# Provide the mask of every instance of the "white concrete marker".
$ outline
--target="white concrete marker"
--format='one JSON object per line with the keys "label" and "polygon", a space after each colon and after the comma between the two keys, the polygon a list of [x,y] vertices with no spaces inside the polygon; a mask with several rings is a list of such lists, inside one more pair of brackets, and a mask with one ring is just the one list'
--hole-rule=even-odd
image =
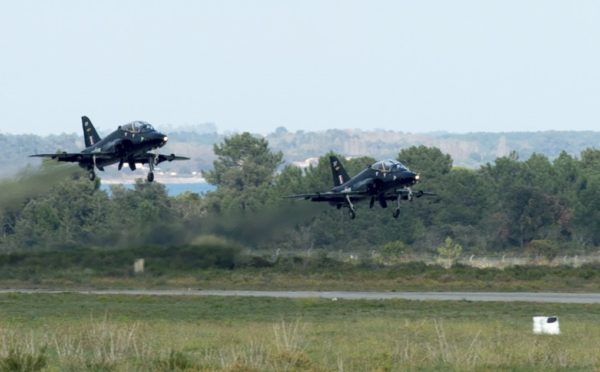
{"label": "white concrete marker", "polygon": [[560,334],[559,321],[558,316],[552,316],[548,317],[544,316],[534,316],[533,319],[533,334],[547,334],[556,335]]}
{"label": "white concrete marker", "polygon": [[136,274],[143,273],[144,271],[145,260],[142,258],[138,259],[137,258],[134,262],[134,273]]}

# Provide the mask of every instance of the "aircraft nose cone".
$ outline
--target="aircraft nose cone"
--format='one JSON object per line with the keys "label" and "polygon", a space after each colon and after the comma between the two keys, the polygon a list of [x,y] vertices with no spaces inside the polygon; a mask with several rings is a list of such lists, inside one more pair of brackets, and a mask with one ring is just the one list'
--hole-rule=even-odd
{"label": "aircraft nose cone", "polygon": [[167,135],[163,134],[164,133],[157,132],[154,136],[155,139],[161,146],[167,143],[168,139]]}
{"label": "aircraft nose cone", "polygon": [[405,172],[404,175],[405,183],[406,181],[410,182],[414,184],[418,182],[419,180],[419,175],[413,172],[407,171],[409,172]]}

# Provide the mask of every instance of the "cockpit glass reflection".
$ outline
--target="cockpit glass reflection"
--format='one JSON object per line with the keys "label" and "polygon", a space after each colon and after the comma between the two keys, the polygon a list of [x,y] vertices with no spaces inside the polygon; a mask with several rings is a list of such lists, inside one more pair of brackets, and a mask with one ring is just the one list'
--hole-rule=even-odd
{"label": "cockpit glass reflection", "polygon": [[141,121],[135,121],[121,126],[121,129],[128,132],[133,133],[139,133],[153,131],[154,129],[151,124]]}
{"label": "cockpit glass reflection", "polygon": [[406,171],[409,169],[408,168],[398,161],[389,159],[391,160],[387,160],[379,161],[377,162],[372,165],[371,166],[372,169],[383,172],[398,171]]}

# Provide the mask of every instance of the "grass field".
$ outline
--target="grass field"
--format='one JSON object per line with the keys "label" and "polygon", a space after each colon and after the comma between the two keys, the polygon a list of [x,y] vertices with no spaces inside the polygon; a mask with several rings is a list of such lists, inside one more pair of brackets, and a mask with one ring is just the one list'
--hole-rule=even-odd
{"label": "grass field", "polygon": [[[349,262],[338,260],[323,252],[309,256],[284,256],[267,258],[236,249],[218,246],[184,246],[180,247],[144,247],[132,249],[110,250],[78,249],[63,251],[50,251],[0,254],[0,288],[184,288],[207,289],[302,290],[383,290],[387,291],[424,290],[448,291],[455,290],[484,291],[559,291],[600,292],[600,263],[591,263],[576,267],[566,265],[558,266],[543,266],[539,265],[478,268],[462,264],[458,264],[448,268],[435,264],[427,264],[421,261],[384,263],[368,259]],[[132,268],[134,260],[144,256],[146,264],[144,274],[134,276]]]}
{"label": "grass field", "polygon": [[[600,305],[448,302],[420,302],[396,300],[379,301],[306,299],[302,300],[254,298],[117,296],[100,296],[69,294],[0,294],[0,370],[157,370],[223,370],[230,371],[311,370],[315,371],[414,370],[594,370],[600,366]],[[558,336],[537,336],[532,334],[531,317],[538,314],[560,315],[562,334]]]}
{"label": "grass field", "polygon": [[[223,269],[200,269],[193,272],[187,271],[176,272],[159,275],[150,272],[140,275],[134,275],[130,273],[98,274],[90,270],[58,270],[47,274],[39,274],[34,271],[24,272],[17,276],[3,278],[0,273],[0,288],[97,289],[141,288],[188,289],[304,290],[395,291],[547,291],[572,292],[600,292],[600,276],[595,271],[600,272],[600,267],[588,268],[517,267],[503,270],[496,269],[458,268],[447,269],[437,266],[429,266],[418,272],[403,268],[367,268],[302,270],[293,268],[289,270],[266,268],[262,269],[244,268],[231,270]],[[593,277],[588,279],[588,272],[594,272]]]}

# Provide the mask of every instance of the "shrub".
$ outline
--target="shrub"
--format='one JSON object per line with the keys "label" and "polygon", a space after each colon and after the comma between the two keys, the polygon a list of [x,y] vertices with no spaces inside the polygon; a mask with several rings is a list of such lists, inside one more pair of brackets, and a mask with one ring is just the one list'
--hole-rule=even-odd
{"label": "shrub", "polygon": [[446,267],[451,267],[456,261],[460,256],[462,252],[462,247],[459,243],[455,243],[450,237],[446,237],[444,243],[436,249],[438,253],[440,258],[444,261]]}
{"label": "shrub", "polygon": [[401,256],[405,254],[407,250],[407,246],[402,240],[398,240],[388,242],[382,246],[381,250],[381,254],[386,261],[390,262],[390,261],[394,262],[398,260]]}
{"label": "shrub", "polygon": [[47,348],[43,347],[39,351],[31,353],[26,352],[20,348],[13,348],[9,350],[8,355],[0,359],[0,371],[5,372],[33,372],[42,370],[47,365],[47,358],[45,354]]}
{"label": "shrub", "polygon": [[156,360],[155,365],[156,369],[162,371],[183,371],[191,369],[194,367],[192,362],[189,359],[184,353],[171,350],[167,358]]}
{"label": "shrub", "polygon": [[532,240],[525,249],[525,253],[530,256],[537,257],[543,257],[549,260],[554,259],[557,255],[559,251],[559,247],[555,242],[548,240]]}

